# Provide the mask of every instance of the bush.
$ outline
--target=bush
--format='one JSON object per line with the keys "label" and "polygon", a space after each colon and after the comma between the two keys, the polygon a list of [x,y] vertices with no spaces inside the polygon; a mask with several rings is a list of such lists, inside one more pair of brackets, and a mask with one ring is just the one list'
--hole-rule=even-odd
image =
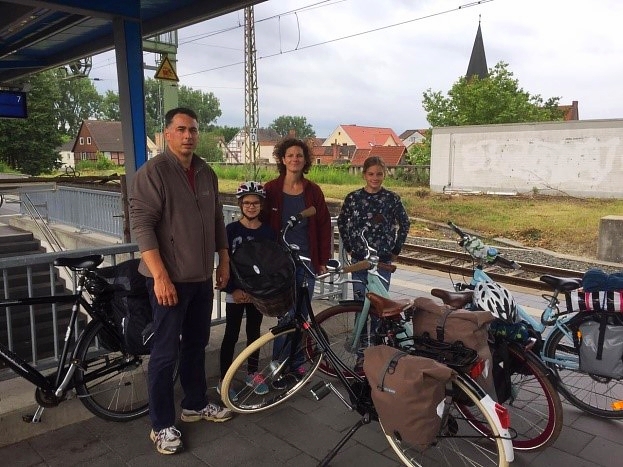
{"label": "bush", "polygon": [[79,161],[76,165],[75,170],[85,172],[83,171],[104,170],[110,170],[117,169],[119,166],[107,158],[103,155],[98,155],[97,160],[95,161],[89,160]]}

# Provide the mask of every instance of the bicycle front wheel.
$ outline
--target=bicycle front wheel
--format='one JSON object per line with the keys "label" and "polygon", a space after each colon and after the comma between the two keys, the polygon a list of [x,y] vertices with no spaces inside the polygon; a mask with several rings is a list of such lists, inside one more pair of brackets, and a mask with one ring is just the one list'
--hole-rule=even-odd
{"label": "bicycle front wheel", "polygon": [[540,450],[552,444],[558,437],[563,425],[563,409],[559,394],[548,377],[547,370],[537,357],[529,352],[512,345],[508,347],[512,371],[511,380],[512,397],[504,404],[510,415],[511,426],[517,435],[513,440],[514,449],[524,451]]}
{"label": "bicycle front wheel", "polygon": [[[579,353],[573,342],[572,333],[576,332],[582,321],[574,321],[573,325],[565,324],[567,333],[556,327],[547,338],[543,352],[545,362],[554,373],[557,379],[557,388],[571,404],[588,413],[602,418],[623,419],[623,380],[581,372],[579,368]],[[590,314],[586,314],[586,320],[591,320]]]}
{"label": "bicycle front wheel", "polygon": [[241,352],[231,365],[223,379],[221,389],[221,397],[226,406],[235,412],[244,413],[254,413],[269,409],[285,401],[301,390],[318,368],[322,355],[314,344],[313,350],[306,349],[312,339],[308,331],[292,328],[278,330],[274,329],[261,336]]}
{"label": "bicycle front wheel", "polygon": [[[333,306],[324,310],[316,316],[317,323],[321,326],[325,336],[332,350],[347,367],[364,377],[363,366],[360,364],[365,348],[371,345],[369,328],[369,320],[363,328],[361,336],[356,345],[353,345],[353,336],[356,323],[362,311],[363,302]],[[323,359],[319,367],[320,371],[329,376],[336,377],[337,371],[327,359]],[[351,377],[350,373],[342,372],[345,377]]]}
{"label": "bicycle front wheel", "polygon": [[145,356],[126,354],[119,350],[121,346],[118,336],[106,328],[101,321],[93,320],[87,325],[82,338],[76,350],[76,359],[81,363],[74,375],[74,385],[79,398],[86,408],[99,417],[111,421],[130,421],[145,415],[148,411],[147,362]]}
{"label": "bicycle front wheel", "polygon": [[[436,441],[424,450],[418,449],[399,439],[392,433],[386,432],[380,419],[381,426],[390,445],[403,463],[408,466],[439,467],[474,466],[490,467],[497,466],[503,467],[508,466],[504,445],[500,433],[491,416],[479,398],[461,378],[457,376],[452,385],[452,398],[470,406],[470,411],[464,413],[458,409],[456,404],[452,403],[447,406],[444,414],[442,426]],[[475,429],[476,425],[485,426],[487,434],[483,434],[483,430]]]}

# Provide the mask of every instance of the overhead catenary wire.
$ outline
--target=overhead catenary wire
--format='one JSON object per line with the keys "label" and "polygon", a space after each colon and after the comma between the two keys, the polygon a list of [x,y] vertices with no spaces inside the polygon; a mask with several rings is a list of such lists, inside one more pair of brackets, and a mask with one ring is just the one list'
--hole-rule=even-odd
{"label": "overhead catenary wire", "polygon": [[[281,40],[280,43],[280,52],[259,56],[256,58],[259,60],[271,58],[282,55],[312,48],[364,35],[374,33],[407,24],[448,14],[494,1],[495,0],[480,0],[442,11],[418,17],[363,31],[299,47],[300,43],[300,28],[297,15],[297,24],[299,31],[299,37],[296,48],[284,51],[281,50]],[[244,60],[211,68],[182,75],[179,77],[185,77],[208,72],[236,66],[244,64]],[[268,19],[277,18],[286,14],[285,13],[260,20],[263,21]]]}

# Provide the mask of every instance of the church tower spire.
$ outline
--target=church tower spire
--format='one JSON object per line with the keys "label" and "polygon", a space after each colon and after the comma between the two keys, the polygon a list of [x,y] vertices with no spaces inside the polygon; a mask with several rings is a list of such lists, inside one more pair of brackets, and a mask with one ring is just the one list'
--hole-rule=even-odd
{"label": "church tower spire", "polygon": [[477,76],[481,79],[488,77],[488,70],[481,29],[480,18],[479,19],[478,28],[471,55],[466,75],[467,80],[473,76]]}

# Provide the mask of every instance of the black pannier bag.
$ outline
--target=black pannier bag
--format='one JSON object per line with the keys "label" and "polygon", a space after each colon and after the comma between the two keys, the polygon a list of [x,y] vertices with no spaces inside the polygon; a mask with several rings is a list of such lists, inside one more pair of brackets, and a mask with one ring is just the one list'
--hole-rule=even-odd
{"label": "black pannier bag", "polygon": [[98,274],[105,278],[111,286],[112,291],[110,303],[113,320],[122,338],[124,345],[124,351],[130,354],[145,355],[150,353],[150,345],[152,318],[152,310],[147,290],[145,277],[138,270],[140,259],[132,259],[110,267],[98,269]]}
{"label": "black pannier bag", "polygon": [[287,249],[276,241],[265,239],[255,239],[244,242],[235,249],[230,261],[231,268],[235,281],[240,288],[250,295],[251,301],[262,314],[273,317],[280,317],[286,314],[292,307],[294,303],[295,283],[295,266],[292,258]]}

